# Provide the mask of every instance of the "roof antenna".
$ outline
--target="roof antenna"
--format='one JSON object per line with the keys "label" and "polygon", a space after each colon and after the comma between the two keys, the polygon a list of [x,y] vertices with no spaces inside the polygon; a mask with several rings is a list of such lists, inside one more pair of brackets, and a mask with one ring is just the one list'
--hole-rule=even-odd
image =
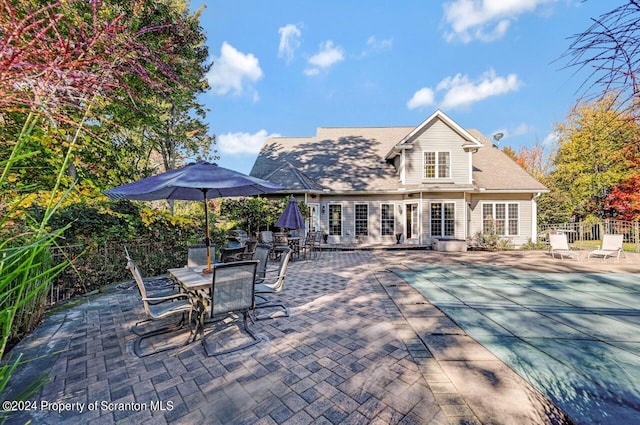
{"label": "roof antenna", "polygon": [[498,132],[493,134],[493,138],[496,142],[496,146],[498,145],[500,140],[503,138],[504,134],[502,132]]}

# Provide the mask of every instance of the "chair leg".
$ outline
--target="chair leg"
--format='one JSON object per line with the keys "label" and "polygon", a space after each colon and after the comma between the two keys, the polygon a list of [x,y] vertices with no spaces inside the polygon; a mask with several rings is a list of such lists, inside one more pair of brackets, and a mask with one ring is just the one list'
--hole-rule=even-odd
{"label": "chair leg", "polygon": [[207,356],[211,357],[234,352],[250,347],[260,342],[260,340],[249,327],[247,321],[249,315],[247,311],[243,311],[242,326],[235,321],[236,326],[247,335],[250,337],[250,340],[239,345],[229,348],[219,350],[215,350],[207,341],[206,339],[217,332],[213,331],[203,336],[201,342],[205,350]]}
{"label": "chair leg", "polygon": [[142,332],[140,327],[142,324],[149,323],[157,322],[156,320],[148,319],[143,320],[138,322],[131,327],[131,331],[138,336],[143,337],[149,334],[153,335],[159,333],[170,331],[177,330],[183,327],[185,322],[185,315],[183,314],[179,322],[174,325],[166,326],[159,328]]}
{"label": "chair leg", "polygon": [[[256,294],[256,297],[259,297],[265,301],[262,302],[255,305],[254,312],[254,317],[256,321],[260,320],[273,319],[283,317],[290,317],[289,311],[287,306],[283,303],[272,302],[267,298],[261,295]],[[265,309],[267,308],[279,308],[283,310],[283,314],[276,316],[268,316],[260,317],[256,314],[258,309]]]}
{"label": "chair leg", "polygon": [[[192,340],[192,337],[194,331],[191,326],[191,313],[189,316],[189,334],[186,341],[182,343],[170,344],[161,346],[158,348],[149,352],[144,353],[141,347],[143,341],[149,338],[169,333],[181,328],[182,326],[177,328],[173,327],[167,327],[145,333],[141,335],[134,341],[133,350],[136,355],[140,358],[146,357],[151,355],[189,345],[191,343],[195,340],[195,336]],[[181,321],[183,324],[185,320],[184,313]],[[138,334],[134,330],[134,333]]]}

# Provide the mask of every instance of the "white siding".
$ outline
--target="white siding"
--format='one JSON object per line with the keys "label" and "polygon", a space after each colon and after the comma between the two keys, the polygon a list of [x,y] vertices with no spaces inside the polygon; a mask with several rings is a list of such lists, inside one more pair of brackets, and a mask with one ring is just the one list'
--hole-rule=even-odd
{"label": "white siding", "polygon": [[422,238],[423,244],[427,244],[433,239],[431,233],[431,203],[440,203],[453,202],[455,205],[455,234],[451,239],[466,239],[466,202],[462,193],[454,193],[448,194],[444,193],[432,194],[428,194],[424,193],[422,198],[423,206],[421,217],[422,217]]}
{"label": "white siding", "polygon": [[[406,150],[405,168],[404,173],[405,178],[404,182],[408,185],[415,184],[419,184],[431,181],[444,181],[462,184],[468,184],[470,180],[470,155],[462,147],[465,141],[454,131],[442,121],[436,120],[419,135],[414,142],[412,149]],[[424,151],[443,152],[450,152],[451,178],[447,179],[443,179],[427,180],[423,178],[424,172]]]}
{"label": "white siding", "polygon": [[471,227],[469,231],[469,236],[473,236],[477,233],[482,231],[483,216],[482,215],[482,206],[486,203],[508,203],[517,203],[519,208],[519,223],[518,235],[504,237],[511,240],[515,246],[519,246],[528,242],[532,237],[532,230],[535,226],[533,212],[533,203],[531,194],[511,194],[507,195],[485,194],[474,194],[471,198]]}

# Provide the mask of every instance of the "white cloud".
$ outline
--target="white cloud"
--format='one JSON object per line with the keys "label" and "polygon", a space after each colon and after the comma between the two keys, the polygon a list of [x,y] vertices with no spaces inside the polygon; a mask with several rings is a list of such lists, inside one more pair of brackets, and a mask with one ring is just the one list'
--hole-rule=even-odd
{"label": "white cloud", "polygon": [[488,42],[503,37],[512,22],[525,13],[533,12],[541,5],[558,1],[559,0],[456,0],[443,4],[445,21],[451,26],[451,31],[446,34],[447,41],[458,39],[465,43],[477,39]]}
{"label": "white cloud", "polygon": [[289,24],[279,29],[280,39],[278,54],[278,57],[285,58],[286,62],[289,63],[293,60],[295,51],[300,46],[301,28],[294,24]]}
{"label": "white cloud", "polygon": [[257,154],[263,146],[265,140],[270,137],[279,137],[279,134],[267,134],[266,130],[262,129],[256,133],[252,134],[240,132],[234,133],[229,133],[217,136],[217,143],[218,147],[222,153],[231,155],[252,154]]}
{"label": "white cloud", "polygon": [[373,53],[381,52],[391,50],[393,46],[393,38],[379,40],[373,35],[367,39],[366,46],[360,55],[361,58]]}
{"label": "white cloud", "polygon": [[423,107],[430,106],[434,103],[434,91],[429,88],[422,88],[416,92],[411,99],[407,103],[407,108],[412,109]]}
{"label": "white cloud", "polygon": [[518,90],[522,83],[518,78],[516,74],[510,74],[505,77],[500,77],[495,75],[495,71],[490,70],[474,81],[470,80],[468,76],[459,74],[453,77],[448,77],[443,80],[437,85],[436,90],[439,91],[444,90],[445,94],[440,106],[445,109],[451,109],[467,107],[473,103],[477,102],[486,98]]}
{"label": "white cloud", "polygon": [[543,146],[555,147],[559,141],[559,137],[558,133],[554,131],[550,133],[544,138],[543,143],[542,141]]}
{"label": "white cloud", "polygon": [[220,56],[214,59],[214,64],[209,72],[207,76],[210,86],[214,93],[220,95],[225,95],[230,92],[234,94],[241,94],[248,88],[252,89],[251,84],[257,82],[263,75],[258,59],[251,53],[245,54],[239,51],[225,41],[221,48]]}
{"label": "white cloud", "polygon": [[439,92],[443,92],[444,96],[439,104],[441,108],[448,109],[465,108],[478,101],[494,96],[499,95],[518,90],[522,83],[518,78],[516,74],[510,74],[505,77],[496,76],[495,71],[491,70],[481,75],[481,77],[475,80],[471,80],[468,76],[460,74],[453,76],[447,77],[437,84],[435,90],[427,87],[419,89],[407,103],[408,109],[413,109],[425,106],[429,106],[435,103],[435,94]]}
{"label": "white cloud", "polygon": [[520,136],[532,133],[534,130],[535,132],[535,127],[529,125],[525,123],[522,123],[516,127],[513,131],[513,135],[516,136]]}
{"label": "white cloud", "polygon": [[327,70],[335,64],[344,60],[344,50],[339,46],[334,46],[333,41],[329,40],[320,45],[319,52],[310,58],[309,58],[308,62],[311,66],[304,71],[306,75],[317,75],[323,70]]}

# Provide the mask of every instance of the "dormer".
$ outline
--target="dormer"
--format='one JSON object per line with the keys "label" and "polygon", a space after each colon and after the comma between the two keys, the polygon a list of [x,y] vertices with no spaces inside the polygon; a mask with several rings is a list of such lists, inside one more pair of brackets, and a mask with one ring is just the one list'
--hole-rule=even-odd
{"label": "dormer", "polygon": [[389,151],[385,157],[387,161],[397,164],[401,185],[472,185],[472,154],[484,146],[480,141],[441,111],[437,110],[408,134]]}

